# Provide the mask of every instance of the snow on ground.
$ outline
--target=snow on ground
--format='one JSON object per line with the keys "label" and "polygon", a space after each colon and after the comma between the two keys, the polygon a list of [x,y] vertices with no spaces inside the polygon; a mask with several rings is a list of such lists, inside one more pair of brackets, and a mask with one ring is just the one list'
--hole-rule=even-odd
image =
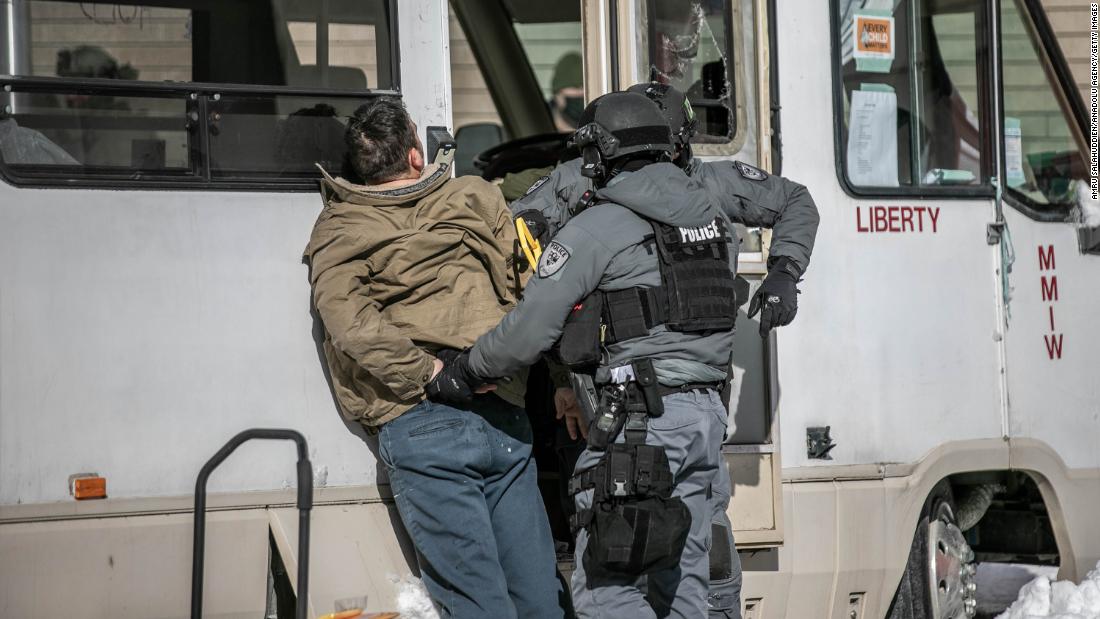
{"label": "snow on ground", "polygon": [[399,578],[391,574],[390,579],[394,581],[397,592],[396,606],[401,619],[440,619],[438,614],[434,607],[426,589],[420,579],[412,575],[408,575]]}
{"label": "snow on ground", "polygon": [[[1067,581],[1052,581],[1052,573],[1040,573],[1020,590],[1018,597],[997,619],[1100,619],[1100,562],[1095,569],[1090,571],[1080,585]],[[987,569],[987,578],[1000,574],[1004,577],[995,582],[994,587],[1003,590],[1011,585],[1013,577],[1018,578],[1024,573],[1035,570],[1035,566],[1001,565],[994,569]],[[978,586],[981,591],[983,581],[982,566],[978,568]]]}
{"label": "snow on ground", "polygon": [[[1079,585],[1066,581],[1051,582],[1057,575],[1057,567],[1020,564],[980,563],[976,575],[979,616],[988,616],[1003,611],[996,619],[1100,619],[1100,562]],[[397,590],[397,609],[403,619],[440,619],[421,581],[413,575],[391,576]]]}
{"label": "snow on ground", "polygon": [[987,616],[991,618],[1003,612],[1017,599],[1022,588],[1037,577],[1043,576],[1052,578],[1056,576],[1058,568],[1054,566],[1045,566],[1025,564],[1001,563],[978,563],[975,576],[977,607],[979,617]]}

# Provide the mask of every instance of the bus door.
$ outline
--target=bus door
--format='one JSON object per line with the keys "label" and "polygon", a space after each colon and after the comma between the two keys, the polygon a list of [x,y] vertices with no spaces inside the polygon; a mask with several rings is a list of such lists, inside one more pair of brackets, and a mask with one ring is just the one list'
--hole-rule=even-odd
{"label": "bus door", "polygon": [[[759,136],[770,136],[769,82],[767,33],[768,3],[763,1],[704,2],[684,0],[623,0],[616,2],[583,2],[586,95],[591,98],[647,80],[670,84],[688,95],[699,124],[692,148],[696,156],[705,161],[736,159],[773,171],[772,142]],[[723,451],[730,468],[734,490],[729,513],[739,548],[763,548],[782,543],[782,524],[777,404],[775,339],[760,340],[757,323],[746,316],[747,303],[738,312],[728,431]],[[736,226],[741,239],[739,300],[747,302],[765,273],[769,237],[766,231]]]}
{"label": "bus door", "polygon": [[[1015,259],[1005,283],[1007,336],[1005,341],[1008,385],[1007,434],[1012,437],[1014,467],[1028,469],[1026,451],[1014,447],[1040,444],[1055,451],[1065,467],[1076,470],[1100,468],[1100,452],[1096,448],[1100,427],[1096,404],[1100,399],[1100,382],[1095,380],[1100,350],[1100,335],[1095,325],[1100,298],[1100,206],[1096,186],[1089,183],[1089,122],[1084,102],[1088,79],[1087,62],[1071,74],[1065,59],[1076,51],[1068,47],[1064,56],[1058,44],[1077,45],[1081,58],[1087,58],[1088,38],[1054,37],[1050,21],[1036,1],[1000,0],[997,33],[1002,64],[1000,77],[1003,195],[1006,243]],[[1088,8],[1083,5],[1072,10],[1087,20]],[[1070,523],[1069,531],[1088,529],[1090,525]],[[1081,557],[1078,576],[1091,567]]]}

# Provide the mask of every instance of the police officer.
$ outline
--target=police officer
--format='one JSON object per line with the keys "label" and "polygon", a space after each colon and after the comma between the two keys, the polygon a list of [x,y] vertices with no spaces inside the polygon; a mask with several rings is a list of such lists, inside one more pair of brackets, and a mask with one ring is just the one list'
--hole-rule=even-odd
{"label": "police officer", "polygon": [[[708,193],[732,222],[752,227],[773,228],[773,236],[769,264],[771,273],[754,297],[750,309],[750,318],[763,308],[759,331],[763,338],[773,327],[789,324],[798,310],[795,284],[808,265],[819,221],[817,209],[805,187],[781,177],[770,175],[754,167],[738,162],[722,161],[703,163],[693,157],[690,141],[695,132],[695,119],[690,103],[683,94],[668,85],[652,82],[634,85],[627,91],[644,94],[660,107],[673,133],[675,152],[673,161],[689,175],[699,179]],[[583,161],[578,158],[562,164],[532,185],[525,196],[511,204],[513,216],[525,218],[546,244],[580,207],[582,202],[594,199],[594,182],[581,174]],[[735,619],[740,617],[741,567],[727,513],[731,489],[729,475],[723,459],[721,471],[712,490],[713,502],[711,577],[708,605],[712,619]],[[575,400],[571,389],[559,387],[555,400],[571,431],[578,425],[583,434],[585,427],[576,421],[577,408],[561,409]]]}
{"label": "police officer", "polygon": [[[632,85],[627,91],[644,94],[660,107],[673,133],[675,152],[673,161],[689,175],[698,178],[712,198],[731,221],[749,227],[771,228],[773,232],[769,253],[768,268],[769,277],[755,295],[750,306],[750,318],[761,311],[760,334],[764,338],[772,328],[790,324],[797,312],[797,292],[794,285],[808,268],[819,222],[818,210],[811,196],[805,187],[784,177],[772,175],[740,161],[714,161],[705,163],[694,157],[690,141],[696,132],[696,120],[690,102],[683,93],[665,83],[649,82]],[[531,218],[544,244],[565,224],[584,199],[592,197],[593,183],[581,173],[582,159],[576,158],[560,165],[531,185],[523,197],[510,204],[513,216]]]}
{"label": "police officer", "polygon": [[[519,305],[468,351],[454,358],[441,373],[439,397],[468,397],[471,388],[530,364],[559,340],[568,319],[586,308],[601,308],[599,326],[589,337],[596,355],[595,381],[601,388],[601,405],[589,431],[589,445],[578,461],[572,484],[577,510],[576,568],[571,586],[578,617],[702,616],[706,615],[713,504],[709,495],[719,473],[727,411],[720,396],[732,354],[737,240],[730,222],[700,182],[670,162],[676,151],[667,122],[657,105],[639,93],[612,93],[596,99],[585,109],[575,139],[584,154],[581,172],[594,181],[592,205],[573,215],[544,250]],[[560,341],[560,352],[583,347]]]}

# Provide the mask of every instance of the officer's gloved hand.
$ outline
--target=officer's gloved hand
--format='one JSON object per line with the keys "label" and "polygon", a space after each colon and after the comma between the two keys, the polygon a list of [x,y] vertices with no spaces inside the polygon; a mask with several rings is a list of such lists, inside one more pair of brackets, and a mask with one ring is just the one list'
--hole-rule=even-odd
{"label": "officer's gloved hand", "polygon": [[463,404],[471,401],[475,393],[483,393],[495,387],[487,384],[484,380],[474,375],[469,366],[469,352],[445,349],[440,351],[436,358],[443,362],[443,367],[425,387],[425,392],[430,400],[444,403]]}
{"label": "officer's gloved hand", "polygon": [[748,317],[752,318],[760,311],[760,326],[759,333],[762,338],[766,337],[771,329],[778,326],[785,326],[791,323],[797,313],[797,296],[799,292],[796,287],[799,277],[797,265],[785,257],[780,257],[770,266],[768,275],[753,297],[748,312]]}

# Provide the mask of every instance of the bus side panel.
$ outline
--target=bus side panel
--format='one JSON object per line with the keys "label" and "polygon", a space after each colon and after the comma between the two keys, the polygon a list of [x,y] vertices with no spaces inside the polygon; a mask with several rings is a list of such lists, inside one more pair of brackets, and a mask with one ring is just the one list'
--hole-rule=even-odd
{"label": "bus side panel", "polygon": [[[190,606],[192,521],[190,513],[154,516],[8,524],[0,527],[0,616],[33,618],[75,616],[91,619],[134,619],[186,617]],[[263,510],[212,513],[208,517],[204,587],[204,612],[211,617],[262,617],[267,603],[267,576],[269,557],[268,516]]]}
{"label": "bus side panel", "polygon": [[[68,500],[68,476],[91,471],[106,477],[109,497],[189,495],[201,464],[234,434],[249,427],[287,427],[302,430],[309,442],[318,485],[375,484],[375,461],[363,442],[340,417],[326,382],[314,332],[307,269],[300,259],[321,202],[317,195],[186,192],[133,192],[17,189],[0,183],[0,423],[0,505]],[[294,485],[294,449],[290,443],[254,442],[241,447],[211,479],[211,491],[277,490]]]}

